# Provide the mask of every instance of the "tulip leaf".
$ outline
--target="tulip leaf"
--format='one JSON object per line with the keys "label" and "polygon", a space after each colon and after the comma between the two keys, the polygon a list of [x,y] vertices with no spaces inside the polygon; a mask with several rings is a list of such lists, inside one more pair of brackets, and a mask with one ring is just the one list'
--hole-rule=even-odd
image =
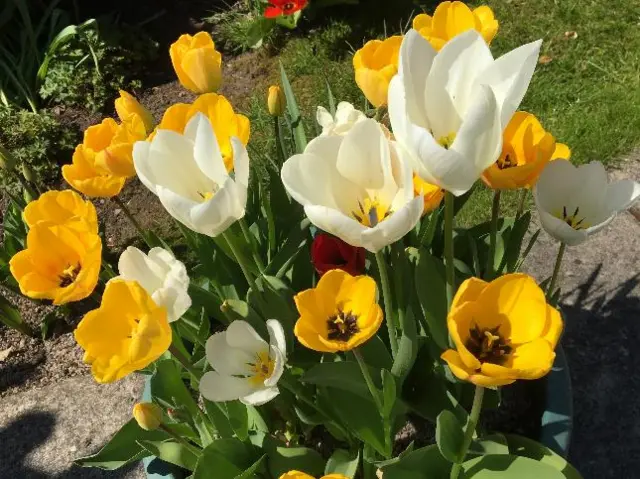
{"label": "tulip leaf", "polygon": [[310,238],[309,233],[309,228],[310,224],[309,220],[305,218],[290,230],[280,249],[274,256],[270,263],[266,266],[265,274],[270,275],[274,275],[278,278],[282,278],[286,273],[294,262],[299,253],[303,250]]}
{"label": "tulip leaf", "polygon": [[[386,345],[379,335],[376,335],[357,348],[367,364],[374,368],[383,369],[390,369],[393,364],[393,360]],[[349,358],[355,361],[355,357],[349,352]]]}
{"label": "tulip leaf", "polygon": [[531,220],[531,212],[527,212],[516,219],[508,238],[505,252],[497,272],[500,275],[506,266],[508,272],[512,272],[517,264],[519,259],[525,234],[527,233]]}
{"label": "tulip leaf", "polygon": [[547,447],[531,439],[521,436],[513,434],[506,434],[505,437],[511,454],[528,458],[535,460],[552,467],[561,472],[566,479],[582,479],[582,475],[562,457]]}
{"label": "tulip leaf", "polygon": [[263,454],[258,460],[241,474],[235,477],[235,479],[253,479],[257,477],[257,471],[262,467],[263,463],[267,456],[266,454]]}
{"label": "tulip leaf", "polygon": [[381,371],[382,385],[383,410],[381,412],[384,418],[389,418],[395,404],[397,397],[396,379],[388,370],[384,369]]}
{"label": "tulip leaf", "polygon": [[476,479],[509,479],[513,478],[524,479],[567,479],[564,474],[551,466],[526,457],[512,455],[498,454],[492,454],[474,458],[463,463],[464,477]]}
{"label": "tulip leaf", "polygon": [[436,425],[436,442],[442,456],[453,463],[460,462],[460,454],[464,438],[464,430],[462,424],[454,413],[446,409],[437,416]]}
{"label": "tulip leaf", "polygon": [[273,29],[275,27],[276,23],[274,19],[270,19],[260,16],[251,24],[246,34],[246,44],[251,48],[258,48],[262,46],[263,40]]}
{"label": "tulip leaf", "polygon": [[[365,399],[370,399],[370,392],[363,378],[360,368],[356,362],[348,361],[343,361],[339,362],[327,362],[315,364],[302,376],[301,381],[318,386],[328,386],[353,393],[359,397]],[[374,382],[380,377],[378,372],[370,368]],[[380,387],[382,383],[378,382],[375,387]]]}
{"label": "tulip leaf", "polygon": [[237,400],[235,401],[230,401],[225,403],[228,419],[229,417],[229,422],[235,433],[238,438],[243,441],[248,440],[248,415],[247,406]]}
{"label": "tulip leaf", "polygon": [[198,457],[198,456],[183,444],[175,442],[171,442],[140,440],[138,442],[142,448],[147,451],[149,455],[157,457],[164,461],[192,471],[195,469]]}
{"label": "tulip leaf", "polygon": [[325,78],[326,87],[327,91],[327,97],[328,101],[329,111],[332,116],[335,116],[336,112],[336,105],[335,98],[332,91],[328,79]]}
{"label": "tulip leaf", "polygon": [[321,455],[316,451],[312,449],[304,447],[286,447],[280,442],[270,436],[264,436],[260,445],[262,449],[267,455],[267,464],[270,477],[278,478],[283,474],[292,470],[296,470],[310,475],[314,477],[320,477],[324,470],[325,462]]}
{"label": "tulip leaf", "polygon": [[475,455],[498,454],[509,454],[509,448],[506,437],[502,434],[492,434],[475,440],[474,440],[469,449],[468,454],[472,456]]}
{"label": "tulip leaf", "polygon": [[[2,323],[8,327],[16,330],[28,336],[34,336],[34,333],[30,326],[24,321],[18,309],[13,306],[4,296],[0,295],[0,323]],[[48,314],[56,313],[54,311]]]}
{"label": "tulip leaf", "polygon": [[352,452],[341,449],[336,449],[328,460],[326,465],[324,475],[335,474],[341,474],[351,479],[354,478],[357,471],[360,460],[360,456],[359,451]]}
{"label": "tulip leaf", "polygon": [[294,93],[282,63],[280,61],[281,82],[287,103],[287,107],[289,115],[290,126],[292,130],[297,153],[303,153],[307,144],[307,140],[301,115],[295,97]]}
{"label": "tulip leaf", "polygon": [[432,338],[441,350],[448,349],[448,333],[446,321],[448,308],[446,297],[445,267],[441,260],[437,259],[424,249],[420,249],[418,261],[415,274],[415,281],[418,298],[423,310],[429,328],[429,332]]}
{"label": "tulip leaf", "polygon": [[428,479],[448,477],[451,465],[441,454],[436,445],[430,445],[410,452],[398,460],[388,465],[381,467],[384,479]]}
{"label": "tulip leaf", "polygon": [[256,448],[252,445],[248,445],[236,438],[228,439],[217,439],[207,446],[203,451],[198,460],[193,474],[192,479],[210,479],[214,470],[216,479],[234,479],[254,464],[258,456]]}

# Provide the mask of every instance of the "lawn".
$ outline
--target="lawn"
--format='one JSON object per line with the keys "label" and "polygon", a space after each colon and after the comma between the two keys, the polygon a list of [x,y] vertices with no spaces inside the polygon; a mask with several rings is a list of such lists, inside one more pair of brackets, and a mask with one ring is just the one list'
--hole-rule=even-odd
{"label": "lawn", "polygon": [[[489,0],[485,2],[470,2],[475,6],[487,3],[492,7],[500,23],[500,30],[492,46],[495,56],[528,42],[542,38],[543,44],[540,63],[521,109],[534,113],[557,139],[571,147],[574,162],[581,163],[598,160],[609,166],[615,165],[617,158],[640,143],[640,3],[621,0]],[[408,2],[399,1],[391,19],[388,7],[380,10],[372,5],[366,11],[350,8],[336,9],[320,22],[317,18],[308,34],[289,38],[279,52],[279,57],[289,74],[305,117],[308,135],[313,136],[317,132],[314,120],[316,105],[327,104],[326,83],[330,86],[337,100],[347,100],[364,107],[364,99],[354,83],[351,62],[352,52],[371,38],[400,33],[421,7]],[[475,222],[489,217],[491,192],[480,186],[458,219],[462,223]],[[256,124],[270,122],[264,106],[265,91],[254,91],[249,115]],[[515,196],[507,194],[503,196],[503,208],[515,208]],[[254,138],[256,149],[261,151],[267,138]],[[428,13],[433,11],[433,2],[423,7]],[[274,68],[273,81],[277,81],[277,73]]]}

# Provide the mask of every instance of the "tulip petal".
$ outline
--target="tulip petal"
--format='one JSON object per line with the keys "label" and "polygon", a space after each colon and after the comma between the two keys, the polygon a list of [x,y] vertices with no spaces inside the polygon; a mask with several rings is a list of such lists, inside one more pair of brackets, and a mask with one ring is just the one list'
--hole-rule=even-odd
{"label": "tulip petal", "polygon": [[209,200],[193,205],[189,212],[189,219],[195,227],[195,231],[214,237],[220,235],[233,223],[244,216],[244,205],[239,205],[239,199],[243,195],[241,190],[229,177],[220,190]]}
{"label": "tulip petal", "polygon": [[[568,245],[569,246],[575,246],[587,240],[588,237],[587,230],[577,230],[566,224],[566,222],[550,214],[543,210],[539,209],[538,211],[541,223],[546,232],[555,239]],[[613,219],[611,218],[601,225],[597,225],[598,230],[605,226]]]}
{"label": "tulip petal", "polygon": [[236,320],[230,324],[226,331],[226,341],[230,347],[239,349],[250,355],[254,355],[267,349],[268,349],[268,344],[260,336],[250,324],[242,320]]}
{"label": "tulip petal", "polygon": [[243,404],[255,406],[260,406],[265,404],[275,398],[279,393],[279,389],[276,387],[266,388],[257,390],[245,396],[240,398],[240,400]]}
{"label": "tulip petal", "polygon": [[219,402],[236,400],[250,396],[255,390],[248,379],[221,374],[216,371],[209,371],[203,375],[200,382],[199,389],[202,396],[211,401]]}
{"label": "tulip petal", "polygon": [[184,135],[189,138],[194,142],[193,155],[198,168],[211,180],[218,185],[222,185],[229,176],[226,169],[218,142],[209,119],[203,114],[199,112],[186,124]]}
{"label": "tulip petal", "polygon": [[266,323],[269,334],[269,343],[272,348],[274,347],[278,349],[282,354],[282,355],[286,356],[287,346],[284,330],[280,322],[274,319],[269,319]]}
{"label": "tulip petal", "polygon": [[453,309],[468,301],[475,301],[483,290],[484,290],[489,283],[481,279],[475,277],[471,277],[463,282],[458,289],[452,301],[451,309]]}
{"label": "tulip petal", "polygon": [[169,214],[176,219],[192,230],[198,232],[205,234],[191,219],[191,210],[199,204],[191,199],[180,195],[173,191],[158,185],[156,187],[157,194],[160,201]]}
{"label": "tulip petal", "polygon": [[270,351],[270,360],[273,361],[273,370],[270,377],[264,381],[264,387],[271,387],[275,386],[278,382],[284,371],[285,357],[281,351],[276,347],[271,346]]}
{"label": "tulip petal", "polygon": [[247,150],[242,140],[236,137],[231,137],[231,142],[233,154],[234,168],[234,179],[239,188],[243,188],[245,192],[244,196],[245,200],[241,202],[244,209],[246,206],[246,190],[248,190],[250,169],[250,162]]}
{"label": "tulip petal", "polygon": [[304,207],[306,215],[309,219],[317,228],[330,233],[338,237],[352,246],[360,247],[364,247],[362,237],[363,232],[367,230],[367,228],[353,219],[334,209],[318,205],[308,205]]}
{"label": "tulip petal", "polygon": [[552,349],[555,349],[562,333],[564,327],[561,314],[557,309],[549,305],[547,307],[547,324],[545,330],[543,331],[542,338],[546,340],[550,343]]}
{"label": "tulip petal", "polygon": [[534,188],[534,198],[538,209],[550,213],[561,213],[563,207],[568,205],[572,192],[579,187],[579,179],[576,173],[576,167],[567,161],[560,160],[549,162],[544,168]]}
{"label": "tulip petal", "polygon": [[150,294],[163,286],[164,273],[150,258],[137,248],[130,246],[120,255],[118,263],[118,272],[125,280],[135,280]]}
{"label": "tulip petal", "polygon": [[422,196],[418,196],[405,205],[402,209],[396,211],[390,216],[375,227],[364,230],[361,235],[362,247],[371,252],[376,253],[386,246],[395,242],[403,237],[414,228],[422,215],[424,204]]}
{"label": "tulip petal", "polygon": [[608,185],[605,200],[606,208],[610,211],[615,212],[619,212],[627,209],[636,201],[640,198],[640,183],[628,179],[616,181]]}
{"label": "tulip petal", "polygon": [[514,376],[520,379],[537,379],[542,377],[550,371],[555,358],[555,353],[550,343],[544,339],[540,338],[514,348],[509,361],[509,366],[514,372]]}
{"label": "tulip petal", "polygon": [[[428,128],[428,118],[425,106],[425,92],[428,76],[437,53],[430,43],[421,36],[417,31],[412,29],[404,37],[400,50],[399,73],[397,83],[401,83],[404,91],[404,105],[410,121],[424,128]],[[389,93],[389,103],[391,111],[391,93]]]}
{"label": "tulip petal", "polygon": [[213,369],[223,375],[239,375],[248,376],[253,374],[247,363],[254,363],[255,355],[237,348],[231,347],[227,341],[226,332],[220,332],[212,335],[206,342],[206,354],[207,360]]}

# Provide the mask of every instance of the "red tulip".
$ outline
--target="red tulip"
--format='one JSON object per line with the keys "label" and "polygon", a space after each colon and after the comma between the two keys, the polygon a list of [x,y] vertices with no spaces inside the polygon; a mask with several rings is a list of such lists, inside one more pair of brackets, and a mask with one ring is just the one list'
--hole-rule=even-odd
{"label": "red tulip", "polygon": [[298,11],[302,10],[307,4],[307,0],[270,0],[268,6],[265,10],[263,15],[267,18],[273,18],[278,17],[284,15],[289,15],[293,14]]}
{"label": "red tulip", "polygon": [[362,274],[365,266],[365,260],[366,252],[364,248],[354,247],[348,244],[336,237],[326,234],[320,233],[314,239],[311,249],[311,258],[314,266],[320,276],[332,269],[339,269],[347,272],[352,275],[357,275]]}

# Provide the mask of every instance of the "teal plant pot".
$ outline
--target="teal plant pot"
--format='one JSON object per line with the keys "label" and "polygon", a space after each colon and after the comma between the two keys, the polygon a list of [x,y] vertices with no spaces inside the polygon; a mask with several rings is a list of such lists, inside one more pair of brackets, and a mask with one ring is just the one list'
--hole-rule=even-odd
{"label": "teal plant pot", "polygon": [[568,454],[573,426],[573,402],[571,380],[566,356],[561,345],[556,347],[556,357],[552,370],[547,377],[546,404],[542,418],[540,442],[566,459]]}

